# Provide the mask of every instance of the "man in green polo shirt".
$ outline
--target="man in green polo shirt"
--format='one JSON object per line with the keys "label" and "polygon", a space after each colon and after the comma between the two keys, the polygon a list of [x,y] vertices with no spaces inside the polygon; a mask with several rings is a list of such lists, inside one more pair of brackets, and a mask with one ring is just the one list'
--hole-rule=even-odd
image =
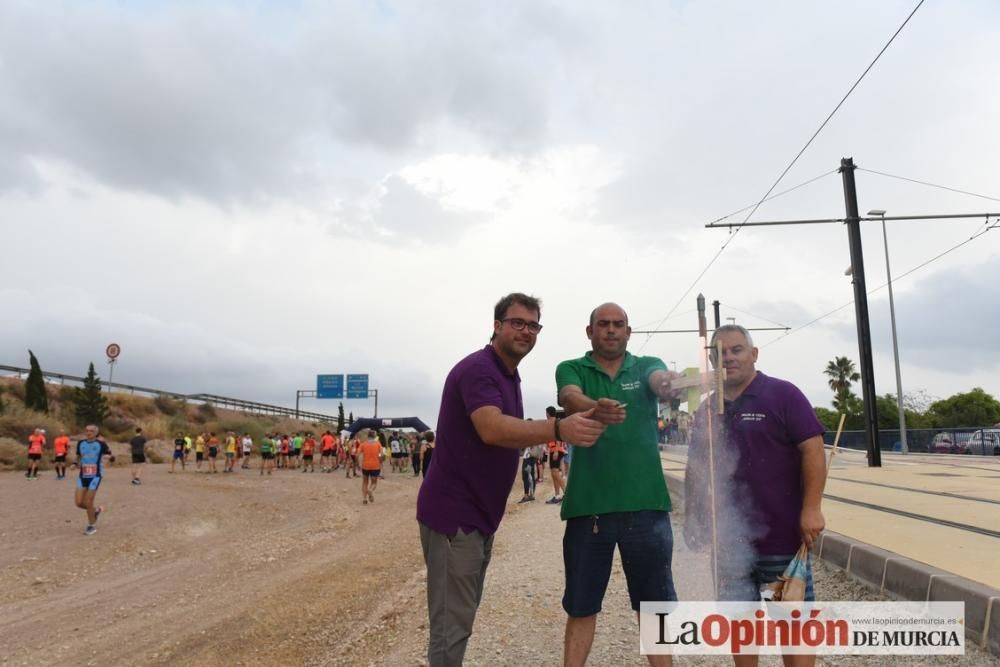
{"label": "man in green polo shirt", "polygon": [[[615,546],[619,549],[633,610],[639,611],[640,601],[676,601],[671,569],[673,540],[669,514],[671,503],[660,461],[657,439],[658,401],[670,399],[672,374],[658,357],[635,357],[626,350],[631,331],[625,311],[618,304],[606,303],[593,310],[586,332],[593,349],[581,358],[559,363],[556,372],[559,401],[569,415],[594,408],[594,418],[607,425],[595,446],[574,451],[573,469],[561,508],[561,516],[566,523],[563,545],[566,584],[562,604],[568,615],[564,648],[564,665],[585,665],[593,640],[596,624],[610,575]],[[670,655],[648,655],[651,665],[670,665]]]}

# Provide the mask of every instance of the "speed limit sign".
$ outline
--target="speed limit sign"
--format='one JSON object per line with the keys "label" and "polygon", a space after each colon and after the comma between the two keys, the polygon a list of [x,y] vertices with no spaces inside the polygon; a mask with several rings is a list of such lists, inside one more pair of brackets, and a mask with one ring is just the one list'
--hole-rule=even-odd
{"label": "speed limit sign", "polygon": [[107,346],[106,351],[107,357],[112,360],[116,359],[120,355],[121,351],[120,346],[116,343],[112,343]]}

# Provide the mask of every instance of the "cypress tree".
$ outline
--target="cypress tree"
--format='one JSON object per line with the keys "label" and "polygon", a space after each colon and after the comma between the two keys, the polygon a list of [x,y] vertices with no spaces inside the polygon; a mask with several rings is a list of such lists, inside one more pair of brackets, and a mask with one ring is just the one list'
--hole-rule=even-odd
{"label": "cypress tree", "polygon": [[341,401],[338,408],[337,427],[337,434],[341,433],[345,428],[345,418],[344,407]]}
{"label": "cypress tree", "polygon": [[25,406],[30,409],[42,412],[48,412],[48,402],[45,384],[41,369],[37,359],[29,348],[30,369],[25,384]]}
{"label": "cypress tree", "polygon": [[75,388],[73,400],[75,407],[75,415],[80,425],[93,424],[100,426],[109,413],[107,399],[103,396],[101,382],[95,371],[92,361],[85,379],[83,388]]}
{"label": "cypress tree", "polygon": [[353,410],[352,412],[350,412],[348,419],[348,425],[352,425],[354,420],[353,414]]}

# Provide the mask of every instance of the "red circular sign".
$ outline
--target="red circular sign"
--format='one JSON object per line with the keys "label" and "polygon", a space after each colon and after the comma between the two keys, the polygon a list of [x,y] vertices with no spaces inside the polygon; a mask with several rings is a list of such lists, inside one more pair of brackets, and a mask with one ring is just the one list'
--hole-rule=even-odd
{"label": "red circular sign", "polygon": [[120,346],[116,343],[110,343],[106,349],[106,353],[109,359],[116,359],[120,354],[121,350]]}

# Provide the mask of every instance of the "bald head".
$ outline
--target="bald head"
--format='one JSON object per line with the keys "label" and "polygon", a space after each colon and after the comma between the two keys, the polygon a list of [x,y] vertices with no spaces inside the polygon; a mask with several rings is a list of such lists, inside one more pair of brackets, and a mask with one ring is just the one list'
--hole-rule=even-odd
{"label": "bald head", "polygon": [[626,325],[628,324],[628,318],[623,308],[617,304],[612,302],[607,302],[599,306],[592,311],[590,315],[590,326],[593,327],[597,319],[599,314],[605,316],[610,316],[614,319],[623,319]]}
{"label": "bald head", "polygon": [[628,322],[627,315],[622,307],[614,303],[606,303],[599,306],[592,311],[589,324],[586,331],[592,345],[593,353],[596,357],[610,361],[617,360],[624,356],[631,331]]}

